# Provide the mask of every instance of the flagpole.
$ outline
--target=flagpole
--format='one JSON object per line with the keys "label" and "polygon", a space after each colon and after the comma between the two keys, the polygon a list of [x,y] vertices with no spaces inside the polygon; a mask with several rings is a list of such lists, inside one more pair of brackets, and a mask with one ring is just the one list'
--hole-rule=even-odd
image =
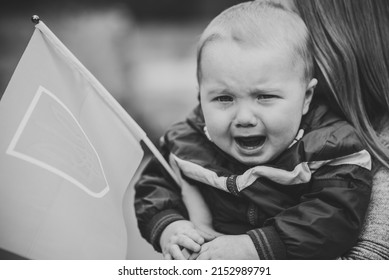
{"label": "flagpole", "polygon": [[180,185],[179,181],[176,174],[174,172],[170,166],[149,138],[145,137],[143,140],[144,143],[153,154],[158,160],[172,178],[176,183],[178,185]]}
{"label": "flagpole", "polygon": [[123,108],[90,72],[70,51],[43,22],[37,15],[33,15],[31,19],[37,29],[39,29],[53,44],[64,56],[68,62],[75,66],[96,89],[102,99],[117,115],[137,139],[139,141],[143,141],[144,143],[176,183],[179,184],[179,181],[176,175],[168,163],[148,137],[141,127],[135,122]]}

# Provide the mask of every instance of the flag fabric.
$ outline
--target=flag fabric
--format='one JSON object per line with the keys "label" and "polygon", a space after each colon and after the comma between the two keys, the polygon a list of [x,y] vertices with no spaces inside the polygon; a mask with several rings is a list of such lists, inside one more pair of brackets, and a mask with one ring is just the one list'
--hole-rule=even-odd
{"label": "flag fabric", "polygon": [[10,251],[30,259],[125,259],[127,244],[126,226],[123,216],[123,195],[144,154],[140,144],[140,140],[149,141],[143,131],[107,91],[71,53],[45,25],[41,20],[37,25],[29,43],[0,102],[0,248]]}

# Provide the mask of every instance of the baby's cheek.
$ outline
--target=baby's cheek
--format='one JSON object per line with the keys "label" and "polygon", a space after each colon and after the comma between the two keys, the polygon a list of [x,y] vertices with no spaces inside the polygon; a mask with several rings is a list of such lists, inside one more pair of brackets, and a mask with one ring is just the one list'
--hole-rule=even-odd
{"label": "baby's cheek", "polygon": [[274,120],[273,124],[275,128],[282,132],[283,131],[286,133],[292,133],[297,132],[300,125],[301,119],[301,112],[300,112],[296,110],[292,110],[295,108],[292,108],[286,112],[275,117]]}
{"label": "baby's cheek", "polygon": [[279,142],[286,143],[293,141],[293,140],[297,134],[299,127],[299,123],[280,121],[278,125],[273,127],[273,130],[271,131],[271,135],[279,141]]}
{"label": "baby's cheek", "polygon": [[226,117],[214,115],[206,120],[206,125],[209,133],[212,134],[216,134],[218,135],[228,133],[230,125]]}

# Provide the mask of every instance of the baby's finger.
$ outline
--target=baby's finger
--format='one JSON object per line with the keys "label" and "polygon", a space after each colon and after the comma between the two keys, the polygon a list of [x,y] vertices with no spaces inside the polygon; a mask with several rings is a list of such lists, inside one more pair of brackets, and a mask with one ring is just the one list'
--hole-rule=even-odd
{"label": "baby's finger", "polygon": [[172,260],[172,256],[168,253],[165,253],[163,254],[164,260]]}
{"label": "baby's finger", "polygon": [[190,252],[187,248],[183,248],[181,251],[185,259],[189,259],[189,258],[191,255],[191,250]]}
{"label": "baby's finger", "polygon": [[204,239],[197,230],[193,230],[191,231],[185,232],[185,235],[191,239],[193,241],[200,245],[202,245],[205,241]]}
{"label": "baby's finger", "polygon": [[211,241],[217,237],[216,232],[213,232],[211,233],[201,229],[198,229],[198,233],[204,238],[205,242],[207,242]]}
{"label": "baby's finger", "polygon": [[170,253],[173,259],[176,260],[186,260],[186,259],[181,251],[181,249],[176,245],[172,245],[170,248]]}
{"label": "baby's finger", "polygon": [[201,247],[200,245],[193,240],[188,236],[186,235],[182,235],[184,236],[179,236],[181,237],[177,240],[177,244],[182,247],[194,252],[196,252],[200,251]]}

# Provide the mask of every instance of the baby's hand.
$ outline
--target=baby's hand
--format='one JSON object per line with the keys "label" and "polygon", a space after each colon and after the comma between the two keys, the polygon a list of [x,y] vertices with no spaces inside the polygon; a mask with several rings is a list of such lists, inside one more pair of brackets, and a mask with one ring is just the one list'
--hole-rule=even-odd
{"label": "baby's hand", "polygon": [[200,252],[201,246],[205,241],[203,237],[200,234],[195,228],[194,224],[189,221],[185,220],[180,220],[172,223],[165,228],[161,235],[160,239],[160,243],[162,251],[164,258],[169,260],[174,259],[183,260],[188,258],[187,254],[183,255],[182,249],[184,248],[192,252]]}

